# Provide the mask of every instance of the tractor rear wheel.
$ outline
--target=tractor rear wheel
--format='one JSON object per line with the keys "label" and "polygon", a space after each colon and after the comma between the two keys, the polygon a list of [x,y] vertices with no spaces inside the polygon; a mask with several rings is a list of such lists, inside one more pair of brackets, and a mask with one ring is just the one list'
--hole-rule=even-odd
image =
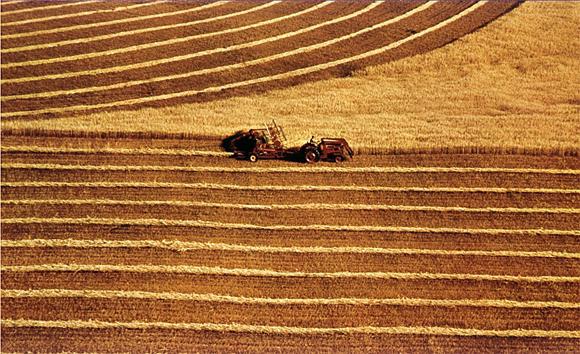
{"label": "tractor rear wheel", "polygon": [[310,163],[315,163],[319,161],[320,159],[320,155],[318,151],[313,149],[311,149],[306,151],[304,156],[305,162]]}

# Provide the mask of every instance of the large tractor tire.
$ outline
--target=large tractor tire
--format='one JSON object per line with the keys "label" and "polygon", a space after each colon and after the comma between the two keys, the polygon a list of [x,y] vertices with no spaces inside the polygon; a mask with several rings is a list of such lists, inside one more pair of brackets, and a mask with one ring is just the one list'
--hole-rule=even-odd
{"label": "large tractor tire", "polygon": [[304,159],[306,163],[310,163],[309,164],[318,162],[320,159],[320,153],[315,149],[307,149],[304,153]]}

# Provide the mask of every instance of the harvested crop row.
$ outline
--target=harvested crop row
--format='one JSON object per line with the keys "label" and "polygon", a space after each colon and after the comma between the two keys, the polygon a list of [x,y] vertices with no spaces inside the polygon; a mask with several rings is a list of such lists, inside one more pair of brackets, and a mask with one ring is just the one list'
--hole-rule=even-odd
{"label": "harvested crop row", "polygon": [[[98,44],[91,43],[87,51],[83,50],[75,51],[75,44],[80,44],[81,48],[83,43],[73,43],[72,47],[65,45],[52,48],[40,48],[38,54],[34,48],[30,52],[8,51],[7,58],[7,64],[2,65],[3,68],[27,67],[31,66],[44,65],[95,58],[144,49],[151,47],[160,47],[165,43],[182,42],[187,41],[187,37],[181,37],[184,33],[182,29],[177,31],[181,38],[173,38],[173,40],[162,40],[164,36],[157,36],[156,30],[155,26],[129,31],[124,31],[119,34],[120,38],[125,35],[130,37],[134,34],[153,32],[153,38],[149,35],[144,37],[147,41],[138,45],[113,49],[105,41],[105,47]],[[253,16],[248,14],[258,13],[262,10],[279,5],[281,1],[276,0],[262,3],[244,2],[232,2],[218,8],[224,11],[227,7],[229,11],[223,14],[216,16],[203,17],[203,14],[196,14],[196,17],[192,20],[161,26],[161,29],[171,30],[177,28],[197,25],[230,19],[237,17],[247,18],[251,21]],[[95,39],[104,41],[115,38],[118,34],[114,34],[105,35],[100,40],[98,35]],[[91,42],[90,37],[85,40]]]}
{"label": "harvested crop row", "polygon": [[572,236],[576,237],[580,236],[580,230],[540,229],[516,229],[494,228],[470,228],[436,227],[356,225],[334,225],[320,224],[298,225],[271,225],[217,222],[202,220],[156,219],[151,218],[135,219],[100,218],[87,217],[79,218],[48,218],[29,217],[25,218],[7,218],[3,219],[3,224],[55,224],[78,225],[139,226],[171,226],[196,228],[231,229],[235,230],[286,231],[306,232],[313,231],[376,232],[411,233],[432,233],[504,235],[527,235]]}
{"label": "harvested crop row", "polygon": [[293,271],[311,273],[361,272],[438,273],[452,274],[457,273],[526,276],[580,276],[580,268],[578,260],[573,258],[537,257],[497,257],[465,255],[397,254],[345,253],[340,254],[318,253],[280,253],[270,254],[259,252],[243,252],[216,250],[195,250],[178,252],[170,250],[150,248],[71,248],[65,247],[45,248],[14,247],[3,249],[3,266],[10,266],[56,264],[114,265],[121,266],[141,266],[144,260],[155,260],[155,266],[173,266],[265,269],[281,272]]}
{"label": "harvested crop row", "polygon": [[[364,26],[360,30],[343,35],[324,32],[325,36],[329,36],[334,39],[322,42],[312,33],[293,37],[291,40],[283,40],[283,45],[292,48],[299,47],[292,50],[281,48],[279,43],[261,45],[256,49],[243,50],[237,56],[236,60],[227,65],[223,65],[212,69],[204,69],[208,62],[207,57],[182,63],[188,67],[202,68],[196,72],[185,75],[183,84],[194,88],[201,87],[213,82],[213,77],[225,83],[233,79],[238,80],[255,77],[256,73],[261,74],[267,73],[274,74],[270,71],[279,69],[275,66],[270,65],[272,61],[283,60],[287,57],[295,57],[300,66],[317,61],[317,57],[322,55],[323,60],[329,55],[321,54],[329,51],[333,53],[331,57],[342,56],[343,50],[347,56],[352,54],[352,48],[362,47],[362,50],[374,48],[375,44],[370,40],[363,42],[355,40],[355,38],[368,32],[380,37],[381,42],[385,41],[379,30],[369,26],[379,21],[381,26],[399,22],[408,16],[412,18],[414,12],[410,11],[404,15],[385,21],[384,16],[390,19],[390,15],[374,16],[365,16],[365,21],[357,20],[349,20],[357,26]],[[132,97],[131,92],[136,90],[140,92],[139,87],[129,87],[127,88],[106,90],[107,94],[116,97],[120,94],[124,97]],[[163,80],[164,91],[174,91],[169,87],[178,82],[177,88],[181,87],[181,80]],[[436,8],[432,11],[442,11],[436,9],[438,4],[429,3],[417,10],[420,15],[428,10],[420,10],[427,7]],[[234,72],[239,72],[242,76],[231,77],[231,73],[223,74],[224,70],[239,69]],[[54,99],[47,103],[40,98],[34,100],[40,103],[49,105],[59,104]],[[436,23],[444,19],[445,14],[438,18],[428,18],[429,23]],[[345,41],[354,41],[352,46],[346,46],[350,49],[345,50],[340,44]],[[316,43],[305,47],[304,41],[316,39]],[[250,61],[249,58],[256,55],[256,50],[260,53],[261,58]],[[389,11],[390,7],[385,5],[377,7],[383,11]],[[339,31],[348,26],[343,24],[334,26]],[[456,7],[439,5],[453,12]],[[107,83],[107,79],[99,76],[100,84]],[[156,76],[163,72],[163,68],[156,68]],[[202,82],[197,78],[200,74],[204,74]],[[293,67],[284,66],[283,70],[288,71]],[[89,99],[91,95],[87,94],[80,97]],[[219,59],[211,59],[211,62],[217,62],[221,64]],[[76,86],[72,81],[66,84]],[[158,55],[158,51],[153,51],[153,55]],[[157,80],[150,79],[152,85]],[[10,103],[16,106],[19,101]],[[311,51],[315,51],[316,55],[312,56]],[[175,66],[169,68],[174,72]],[[136,77],[142,77],[141,73]]]}
{"label": "harvested crop row", "polygon": [[440,206],[387,205],[383,204],[355,204],[349,203],[339,204],[317,203],[293,204],[240,204],[197,201],[165,200],[129,200],[107,199],[3,199],[0,204],[22,206],[29,205],[64,206],[82,205],[93,206],[157,206],[203,208],[239,209],[244,210],[349,210],[372,211],[417,211],[440,212],[485,213],[551,214],[580,214],[580,208],[499,208],[495,207],[479,208]]}
{"label": "harvested crop row", "polygon": [[[66,25],[62,27],[23,32],[6,35],[4,39],[5,48],[21,48],[34,45],[59,42],[67,38],[71,39],[75,38],[88,37],[100,34],[129,29],[136,25],[136,28],[142,28],[133,22],[148,21],[155,24],[158,19],[166,20],[165,17],[181,16],[214,7],[224,5],[226,1],[220,1],[212,2],[207,4],[199,3],[195,6],[184,9],[177,10],[173,7],[163,6],[156,6],[161,4],[172,5],[169,1],[160,0],[136,5],[132,7],[131,16],[116,19],[104,20],[93,23],[87,23],[75,25]],[[83,31],[80,33],[70,33],[68,32]],[[172,20],[181,20],[177,17]],[[149,6],[155,6],[150,8],[144,8]],[[137,7],[138,11],[133,10]],[[125,11],[120,8],[119,11]]]}
{"label": "harvested crop row", "polygon": [[[41,288],[61,287],[69,289],[100,289],[216,293],[248,297],[329,297],[358,297],[379,298],[402,297],[425,297],[437,299],[485,299],[492,298],[525,301],[553,301],[578,302],[577,284],[573,282],[555,282],[543,281],[539,282],[498,280],[507,279],[504,275],[493,280],[481,280],[484,276],[467,276],[478,280],[462,280],[428,279],[419,275],[403,276],[399,273],[385,274],[399,278],[378,278],[274,277],[162,273],[96,272],[97,267],[87,266],[91,271],[60,272],[56,271],[14,272],[9,270],[3,271],[2,289],[18,289],[29,290],[32,283],[36,289]],[[510,277],[509,279],[530,280],[548,280],[539,277],[526,278]],[[561,280],[567,278],[555,278]],[[418,277],[422,279],[412,279]]]}
{"label": "harvested crop row", "polygon": [[[242,187],[248,184],[257,190],[296,190],[343,191],[406,192],[461,192],[464,187],[466,192],[495,192],[499,193],[522,192],[551,189],[544,192],[569,193],[576,194],[579,188],[577,175],[568,172],[577,170],[561,170],[562,174],[546,173],[540,170],[525,172],[514,170],[493,171],[464,169],[460,168],[443,169],[431,168],[426,169],[389,167],[368,170],[364,167],[340,170],[328,169],[310,169],[293,171],[293,167],[286,171],[283,167],[267,168],[260,170],[247,170],[236,167],[204,166],[162,166],[133,166],[129,169],[124,166],[102,166],[94,165],[89,169],[58,169],[30,168],[29,165],[3,164],[2,175],[4,186],[13,186],[34,187],[36,183],[61,182],[88,183],[85,187],[115,187],[109,183],[120,183],[118,187],[169,188],[204,188],[204,185],[227,185],[233,187],[222,187],[216,186],[211,189],[253,189]],[[497,190],[473,190],[469,188],[500,188]],[[456,190],[438,190],[433,188],[456,188]],[[10,168],[6,166],[25,166],[28,168]],[[279,186],[309,186],[315,187],[276,187]],[[248,181],[242,185],[238,184],[240,179]],[[39,187],[46,186],[50,188],[51,184],[38,184]],[[32,184],[12,184],[16,183],[32,182]],[[329,179],[333,174],[338,177]],[[65,166],[78,167],[73,165],[60,165]],[[63,187],[72,186],[65,183]],[[102,185],[94,184],[101,181]],[[55,188],[60,185],[52,184]]]}
{"label": "harvested crop row", "polygon": [[246,224],[259,225],[315,225],[322,220],[331,228],[340,225],[351,227],[377,227],[390,226],[419,228],[423,227],[432,228],[507,229],[541,229],[564,230],[575,229],[574,221],[578,219],[578,214],[557,212],[548,213],[490,212],[441,209],[437,210],[391,210],[369,210],[342,208],[338,205],[334,208],[289,209],[261,209],[249,207],[243,208],[167,205],[75,205],[69,208],[65,205],[41,204],[34,205],[2,203],[3,218],[7,222],[13,218],[78,218],[89,217],[99,219],[115,218],[121,214],[125,219],[138,220],[155,218],[173,220],[205,220],[217,223],[228,223],[234,220],[243,220]]}
{"label": "harvested crop row", "polygon": [[47,22],[54,20],[59,20],[82,16],[88,16],[96,14],[100,12],[109,12],[114,10],[115,7],[110,6],[114,4],[97,0],[84,0],[86,1],[77,2],[75,7],[62,9],[63,5],[71,5],[69,4],[61,4],[59,8],[55,9],[58,5],[45,6],[41,8],[35,8],[38,10],[43,10],[43,13],[39,14],[37,13],[31,14],[24,9],[4,12],[2,13],[3,17],[2,27],[6,27],[28,25],[32,23]]}
{"label": "harvested crop row", "polygon": [[1,295],[5,298],[56,298],[107,299],[149,299],[179,301],[189,301],[223,303],[257,305],[261,304],[268,305],[289,305],[293,304],[302,305],[363,305],[376,306],[380,305],[399,306],[431,306],[452,307],[456,306],[475,307],[511,308],[548,308],[571,309],[580,308],[580,303],[559,302],[523,301],[485,299],[458,299],[454,300],[409,298],[391,298],[381,299],[359,298],[270,298],[242,297],[213,294],[185,293],[173,292],[151,292],[112,290],[80,290],[58,289],[40,289],[38,290],[1,290]]}
{"label": "harvested crop row", "polygon": [[[330,0],[318,3],[300,2],[286,4],[282,3],[269,3],[251,8],[241,15],[237,15],[239,11],[233,14],[189,20],[157,26],[149,22],[145,27],[102,34],[85,35],[80,38],[74,37],[66,40],[50,41],[38,44],[7,49],[2,52],[7,53],[33,51],[37,53],[28,53],[27,57],[36,58],[56,58],[60,61],[66,61],[70,57],[80,54],[88,54],[96,52],[103,56],[111,50],[121,49],[129,51],[134,45],[140,45],[149,44],[153,46],[159,46],[163,43],[172,43],[186,40],[186,38],[197,38],[190,33],[197,33],[202,38],[210,37],[216,30],[226,33],[235,33],[245,28],[251,29],[267,24],[276,23],[275,19],[288,17],[289,18],[321,9],[333,4]],[[246,23],[238,28],[233,26],[224,30],[224,26],[220,21],[234,18],[236,26]],[[115,43],[122,46],[118,47],[108,42],[119,37],[126,39]],[[155,34],[155,42],[151,42],[151,33]],[[244,16],[240,19],[235,19],[239,16]],[[342,7],[336,6],[336,10]],[[210,24],[207,28],[205,24]]]}
{"label": "harvested crop row", "polygon": [[49,5],[40,7],[14,10],[2,11],[3,16],[11,15],[20,13],[24,13],[40,11],[51,10],[56,9],[60,9],[64,7],[76,6],[85,5],[83,4],[98,2],[94,0],[84,0],[86,1],[71,2],[60,4]]}
{"label": "harvested crop row", "polygon": [[258,200],[262,203],[333,203],[348,203],[368,204],[453,207],[480,208],[492,207],[497,208],[576,208],[580,203],[580,191],[571,190],[516,188],[417,188],[395,187],[391,189],[379,187],[375,188],[362,186],[338,186],[334,189],[330,186],[310,186],[279,186],[280,189],[256,186],[249,186],[245,190],[241,185],[230,188],[226,185],[168,183],[94,182],[63,183],[55,182],[2,182],[2,199],[33,199],[37,198],[50,199],[55,198],[67,200],[82,197],[94,199],[138,200],[152,200],[205,201],[210,200],[215,203],[235,203],[252,204]]}
{"label": "harvested crop row", "polygon": [[[80,26],[90,26],[86,28],[99,27],[101,23],[106,23],[112,21],[124,21],[132,17],[150,16],[168,13],[173,13],[177,11],[191,10],[194,8],[209,5],[207,1],[203,0],[195,3],[195,5],[173,2],[159,3],[152,6],[142,6],[135,8],[136,5],[142,5],[139,3],[128,4],[125,2],[118,2],[116,7],[109,11],[105,11],[86,16],[76,16],[59,19],[54,19],[48,22],[40,22],[28,23],[23,25],[9,26],[2,30],[6,32],[9,40],[13,39],[17,39],[16,44],[17,45],[37,42],[31,42],[30,36],[39,36],[41,40],[43,34],[48,33],[66,33],[68,27],[73,28]],[[210,7],[219,7],[225,3],[220,2]],[[125,11],[127,6],[132,6],[129,13]],[[191,11],[186,11],[185,15]],[[112,1],[107,3],[114,4]],[[54,37],[58,40],[59,36]],[[20,39],[25,39],[21,42],[20,43]],[[219,1],[211,1],[213,3]],[[159,17],[151,17],[154,19]],[[179,12],[174,15],[179,15]]]}
{"label": "harvested crop row", "polygon": [[314,167],[296,166],[252,167],[200,166],[163,165],[159,166],[149,165],[98,165],[80,164],[76,165],[29,163],[3,163],[2,169],[28,170],[86,171],[160,171],[183,172],[212,172],[235,173],[254,173],[258,174],[273,173],[376,173],[403,173],[407,174],[412,173],[493,173],[554,175],[571,176],[580,175],[580,170],[572,169],[513,168],[489,167],[433,167],[425,166],[409,167],[387,166],[382,167],[372,166],[361,167],[323,166]]}
{"label": "harvested crop row", "polygon": [[[157,6],[146,8],[142,6],[136,11],[131,12],[132,16],[107,20],[102,18],[102,21],[90,23],[85,18],[85,23],[76,25],[64,24],[60,26],[52,28],[48,28],[10,34],[5,35],[4,38],[8,43],[5,48],[10,48],[61,40],[63,35],[54,35],[60,33],[65,33],[73,31],[83,31],[80,35],[91,35],[98,27],[111,26],[115,29],[129,28],[135,22],[153,20],[169,16],[176,16],[192,12],[196,12],[203,8],[220,6],[226,2],[217,1],[207,4],[201,3],[197,6],[184,9],[178,10],[173,6],[166,6],[177,4],[161,0],[160,2],[150,2],[146,3],[148,6],[155,5]],[[161,4],[165,4],[165,6],[158,6]]]}
{"label": "harvested crop row", "polygon": [[[495,9],[496,11],[498,10],[496,9]],[[178,96],[179,96],[179,95],[178,94]]]}
{"label": "harvested crop row", "polygon": [[[132,78],[129,70],[154,68],[158,75],[175,73],[176,68],[169,65],[161,66],[161,64],[169,64],[183,62],[188,58],[195,58],[211,49],[208,45],[207,38],[213,38],[219,45],[213,49],[225,48],[246,43],[252,43],[261,44],[260,40],[286,34],[287,36],[310,26],[318,26],[322,24],[336,22],[345,15],[356,14],[359,9],[377,7],[378,3],[365,6],[361,4],[356,6],[348,3],[322,3],[308,6],[298,3],[290,7],[280,5],[276,5],[259,12],[263,17],[262,21],[255,22],[245,25],[238,20],[229,27],[224,28],[221,22],[216,23],[213,29],[204,24],[205,31],[185,37],[177,33],[169,34],[170,38],[179,36],[170,40],[150,42],[137,46],[132,46],[115,50],[121,54],[111,57],[118,65],[103,67],[101,62],[103,58],[102,54],[97,55],[97,60],[74,62],[66,64],[66,73],[62,74],[62,64],[53,70],[55,74],[51,74],[50,67],[37,69],[28,67],[23,78],[11,79],[4,80],[4,83],[25,82],[62,78],[73,79],[73,87],[77,87],[99,85],[90,77],[98,74],[102,81],[107,79],[106,73],[124,73],[117,80],[122,79],[126,81]],[[133,52],[123,56],[123,52],[130,52],[139,49],[139,62],[135,63]],[[91,81],[76,86],[79,75]],[[39,70],[43,71],[35,77],[30,77],[30,70]],[[53,83],[66,87],[69,83],[57,81]],[[143,78],[138,75],[133,75],[134,79]],[[311,14],[309,10],[315,10],[315,15]],[[158,47],[163,47],[163,51],[159,52]],[[207,67],[206,63],[199,67]],[[319,9],[322,5],[326,10]]]}
{"label": "harvested crop row", "polygon": [[[22,152],[12,151],[12,147],[3,146],[2,156],[4,163],[32,164],[80,165],[86,163],[89,158],[92,165],[121,165],[170,166],[174,165],[203,166],[219,165],[225,167],[248,167],[301,166],[292,161],[262,161],[257,165],[252,165],[246,160],[240,160],[232,158],[232,154],[215,149],[220,140],[213,141],[205,145],[186,142],[181,146],[169,149],[162,147],[141,148],[109,147],[79,148],[75,147],[65,148],[68,152],[55,152],[64,150],[60,148],[39,148],[45,152]],[[493,157],[485,154],[454,154],[450,153],[440,154],[427,152],[423,155],[408,154],[394,155],[358,155],[344,165],[350,167],[381,166],[397,166],[401,167],[412,166],[412,160],[422,159],[422,166],[461,167],[477,166],[478,160],[496,159],[494,166],[511,168],[524,166],[524,161],[529,166],[545,169],[580,169],[579,160],[574,158],[545,157],[529,155],[521,156],[513,155],[497,156]],[[117,144],[124,144],[123,139],[118,139]],[[54,153],[47,152],[52,149]]]}
{"label": "harvested crop row", "polygon": [[[45,76],[40,78],[61,78],[94,75],[98,75],[102,81],[103,74],[124,72],[135,69],[155,67],[156,73],[146,80],[141,80],[140,73],[136,76],[139,80],[126,81],[131,77],[123,76],[125,81],[109,85],[102,85],[90,87],[91,82],[85,83],[88,87],[71,90],[59,90],[40,93],[34,93],[4,96],[2,100],[7,101],[17,99],[51,97],[92,92],[107,91],[116,88],[137,86],[141,84],[165,81],[184,77],[195,76],[196,72],[163,76],[163,69],[158,65],[170,63],[181,62],[188,59],[208,56],[213,53],[223,53],[239,49],[249,48],[295,36],[301,33],[306,33],[315,29],[362,15],[378,5],[378,3],[371,3],[370,5],[360,10],[341,16],[335,11],[331,13],[335,14],[328,21],[318,22],[312,26],[302,27],[295,31],[286,32],[273,36],[273,29],[269,28],[268,37],[229,46],[224,46],[212,49],[150,61],[141,62],[136,64],[121,65],[102,69],[87,70],[78,72],[70,72],[63,74]],[[296,17],[303,21],[310,17],[314,20],[321,21],[320,15],[307,15],[323,6],[328,6],[329,2],[324,2],[318,5],[307,8],[303,10],[250,25],[217,32],[212,34],[233,32],[255,26],[259,27]],[[26,82],[35,81],[39,79],[30,77],[10,80],[6,82]],[[212,33],[203,33],[196,37],[210,37]],[[235,44],[235,36],[228,36]],[[244,31],[245,37],[250,35]]]}
{"label": "harvested crop row", "polygon": [[[41,351],[49,347],[55,351],[73,351],[77,348],[82,347],[90,351],[101,352],[114,348],[122,351],[133,352],[145,349],[152,352],[169,351],[189,351],[193,352],[201,350],[231,352],[243,345],[246,350],[260,353],[277,350],[283,350],[289,352],[299,352],[307,348],[342,348],[350,350],[364,349],[377,352],[392,351],[405,352],[420,349],[435,351],[444,348],[460,352],[466,348],[492,348],[496,350],[529,352],[540,347],[552,351],[566,351],[573,352],[577,347],[578,339],[554,338],[548,340],[544,338],[480,337],[405,335],[352,334],[348,335],[278,335],[266,334],[171,330],[147,330],[107,329],[77,329],[73,330],[60,328],[3,328],[7,338],[3,341],[6,349],[16,351],[24,345],[32,350]],[[63,338],[68,340],[55,343],[47,343],[43,341],[33,342],[27,340],[33,336]],[[86,338],[92,338],[90,344],[86,343]]]}
{"label": "harvested crop row", "polygon": [[580,331],[554,331],[517,329],[504,331],[466,328],[436,327],[346,327],[316,328],[286,327],[255,325],[229,324],[199,323],[149,322],[136,321],[128,322],[110,322],[94,320],[84,321],[51,321],[3,319],[1,324],[6,327],[39,327],[43,328],[96,329],[102,329],[119,328],[144,330],[149,329],[167,329],[180,330],[231,332],[240,333],[287,334],[296,334],[300,335],[317,334],[410,334],[464,336],[537,337],[544,338],[580,338]]}
{"label": "harvested crop row", "polygon": [[[296,305],[289,306],[273,305],[268,306],[220,304],[220,311],[213,311],[214,304],[190,302],[114,299],[76,299],[5,299],[8,309],[2,318],[32,318],[40,320],[68,320],[72,318],[79,320],[98,319],[102,321],[130,321],[136,318],[146,322],[180,322],[237,323],[244,324],[261,323],[269,325],[295,326],[340,327],[364,326],[372,323],[376,326],[433,326],[486,328],[490,329],[505,330],[517,328],[542,328],[546,330],[574,330],[575,317],[579,315],[577,310],[545,309],[511,309],[460,307],[447,308],[431,307],[425,308],[377,306],[350,306],[346,305],[320,306]],[[37,308],[47,308],[39,316]],[[271,316],[275,311],[279,316]]]}
{"label": "harvested crop row", "polygon": [[359,247],[353,246],[349,247],[307,246],[274,246],[231,244],[205,242],[165,240],[161,241],[153,240],[111,240],[95,239],[91,240],[73,239],[42,239],[8,240],[1,240],[1,246],[5,248],[35,248],[44,249],[55,248],[88,249],[154,249],[185,252],[205,250],[206,251],[219,251],[273,254],[279,253],[300,254],[359,254],[382,255],[419,255],[506,257],[552,258],[575,259],[580,258],[580,253],[545,251],[517,251],[495,250],[451,250],[429,249],[393,248],[369,247]]}
{"label": "harvested crop row", "polygon": [[3,146],[0,148],[4,156],[8,153],[12,152],[29,153],[46,153],[51,155],[41,157],[44,158],[48,157],[49,158],[59,153],[71,154],[109,154],[132,155],[158,155],[181,156],[204,156],[225,157],[229,157],[234,154],[221,151],[198,151],[186,149],[174,149],[140,148],[136,148],[132,149],[128,148],[111,148],[107,147],[99,148],[63,148],[51,147],[29,146]]}
{"label": "harvested crop row", "polygon": [[536,276],[499,274],[444,273],[388,272],[377,271],[373,272],[353,272],[349,271],[329,272],[309,272],[246,268],[230,268],[203,266],[177,265],[153,265],[149,264],[129,265],[93,264],[66,264],[56,263],[54,264],[12,265],[2,265],[1,269],[3,273],[13,272],[17,273],[56,272],[73,272],[118,273],[116,272],[136,274],[146,273],[180,274],[207,276],[223,276],[257,278],[301,278],[354,279],[393,279],[398,280],[465,281],[500,282],[529,283],[560,283],[571,284],[580,282],[580,277],[574,276],[563,276],[541,275]]}
{"label": "harvested crop row", "polygon": [[4,240],[50,239],[64,239],[87,240],[101,239],[121,241],[128,240],[143,240],[224,243],[236,243],[250,245],[262,245],[292,247],[297,245],[317,247],[390,247],[419,249],[428,246],[435,249],[452,250],[492,250],[574,252],[579,253],[578,237],[574,235],[486,234],[466,234],[435,232],[414,233],[370,231],[358,231],[338,232],[330,230],[320,230],[304,232],[298,232],[290,230],[264,230],[222,229],[203,227],[193,229],[183,226],[151,226],[125,225],[113,227],[108,225],[34,224],[3,224]]}

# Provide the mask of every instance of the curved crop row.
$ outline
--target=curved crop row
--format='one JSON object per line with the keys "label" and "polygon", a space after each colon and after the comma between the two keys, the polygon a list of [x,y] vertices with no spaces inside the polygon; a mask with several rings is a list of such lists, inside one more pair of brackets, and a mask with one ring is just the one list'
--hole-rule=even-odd
{"label": "curved crop row", "polygon": [[[189,37],[182,37],[159,43],[152,43],[135,46],[104,51],[96,51],[89,53],[70,56],[63,56],[55,58],[16,62],[10,62],[2,65],[2,68],[7,69],[16,67],[41,65],[86,59],[97,57],[129,52],[130,51],[135,51],[191,40]],[[245,15],[252,12],[261,10],[268,7],[281,3],[281,0],[275,0],[264,4],[254,6],[250,8],[220,16],[207,18],[185,23],[179,23],[171,25],[162,26],[162,28],[145,28],[140,30],[136,30],[99,36],[94,40],[106,40],[114,38],[118,36],[123,36],[160,30],[165,29],[184,27],[199,24],[227,19],[232,17]],[[91,38],[87,38],[74,41],[74,43],[65,43],[64,45],[79,43],[91,42]],[[7,50],[8,54],[13,50]]]}
{"label": "curved crop row", "polygon": [[[5,27],[18,26],[27,25],[40,22],[46,22],[56,20],[68,19],[76,17],[89,16],[102,13],[108,13],[116,11],[122,11],[134,8],[143,6],[143,4],[136,4],[124,7],[118,8],[114,8],[94,9],[86,11],[78,12],[74,12],[66,14],[53,15],[44,17],[35,18],[31,18],[13,21],[3,22],[1,26]],[[97,4],[109,5],[107,3],[100,0],[87,0],[79,3],[76,5]]]}
{"label": "curved crop row", "polygon": [[[147,21],[165,17],[181,15],[187,14],[225,4],[228,1],[217,1],[211,3],[181,10],[177,10],[147,15],[139,15],[132,17],[103,21],[92,23],[87,23],[60,27],[8,34],[3,34],[3,39],[6,40],[29,37],[34,37],[57,33],[67,32],[114,25],[123,24],[140,21]],[[134,5],[127,6],[116,11],[124,11],[128,9],[133,9],[139,5],[139,7],[157,5],[164,2],[163,0],[157,1]],[[7,48],[20,48],[21,46],[14,47],[9,45]]]}
{"label": "curved crop row", "polygon": [[[4,73],[8,79],[3,80],[4,118],[52,114],[64,114],[114,108],[121,109],[196,100],[205,100],[248,91],[261,90],[284,85],[288,82],[299,82],[336,75],[347,65],[378,61],[386,52],[403,53],[397,48],[424,42],[422,37],[431,38],[433,33],[456,22],[463,17],[470,17],[469,24],[475,17],[470,14],[488,3],[470,1],[459,4],[435,4],[429,2],[410,11],[412,16],[396,16],[390,20],[363,25],[363,29],[346,34],[334,33],[334,38],[320,43],[304,44],[305,33],[320,29],[324,22],[265,38],[208,50],[195,51],[190,54],[182,54],[189,37],[180,37],[176,41],[167,43],[172,53],[169,57],[104,68],[91,68],[78,71],[67,69],[67,73],[15,77],[9,72]],[[49,66],[51,60],[79,60],[78,65],[85,65],[95,59],[94,64],[98,64],[100,54],[125,57],[123,49],[90,53],[91,57],[75,56],[46,59]],[[255,58],[255,52],[264,52],[263,57],[233,63],[224,54],[228,51],[238,51],[241,58]],[[481,11],[488,16],[496,16],[510,6],[491,4]],[[271,25],[280,19],[273,18],[240,27],[241,31],[257,29],[261,25]],[[424,23],[428,26],[406,37],[400,33],[412,23]],[[152,50],[158,43],[133,46],[137,50],[156,55]],[[30,87],[29,82],[41,81],[34,91],[41,87],[41,92],[19,93]],[[342,19],[354,24],[347,15],[326,21],[326,25],[335,25]],[[431,6],[434,10],[416,19],[413,14],[422,12]],[[390,36],[395,40],[386,46],[380,46],[380,42]],[[281,17],[292,18],[309,11],[303,10]],[[13,65],[43,63],[42,60],[6,64]],[[154,31],[153,27],[137,29],[136,33]],[[61,43],[82,43],[81,39],[70,39]],[[48,107],[44,109],[27,110],[31,105]],[[215,32],[223,34],[238,30],[233,28]],[[207,63],[224,62],[212,68]],[[367,42],[356,41],[356,37],[365,37]],[[323,2],[313,6],[319,8],[327,6]],[[58,97],[76,95],[72,100]],[[342,59],[327,61],[333,55]],[[269,7],[272,2],[267,2],[259,6]],[[366,7],[380,7],[372,2]],[[186,68],[196,67],[201,69],[191,71]],[[401,22],[399,26],[390,27],[396,22]],[[40,46],[53,46],[48,42]],[[3,70],[11,70],[6,65]],[[150,75],[153,68],[156,74]],[[362,10],[353,11],[360,14]]]}
{"label": "curved crop row", "polygon": [[[126,100],[119,100],[106,103],[83,105],[75,105],[59,108],[51,108],[31,111],[11,112],[6,112],[5,117],[13,117],[49,113],[62,113],[87,110],[98,109],[120,106],[129,106],[195,96],[206,93],[218,93],[222,91],[269,83],[308,75],[334,68],[351,62],[364,60],[394,49],[402,45],[420,38],[440,29],[453,22],[465,16],[467,16],[485,4],[482,2],[478,2],[458,14],[444,20],[433,26],[385,46],[365,52],[361,54],[333,61],[315,65],[304,68],[284,72],[255,79],[244,80],[219,86],[209,87],[199,90],[189,90],[166,94],[134,98]],[[49,104],[49,101],[38,101],[37,104]],[[128,92],[123,92],[123,95],[128,95]],[[93,98],[87,102],[94,102]]]}
{"label": "curved crop row", "polygon": [[[131,60],[127,60],[130,64],[103,67],[99,61],[96,62],[97,67],[89,69],[84,64],[81,70],[68,69],[66,73],[47,74],[32,76],[24,76],[12,79],[5,79],[0,82],[7,84],[24,83],[34,81],[65,79],[73,78],[83,76],[83,79],[88,79],[92,76],[99,75],[100,79],[104,74],[115,73],[121,73],[126,71],[157,66],[164,64],[170,64],[199,56],[197,52],[186,54],[181,54],[183,52],[190,52],[195,48],[190,42],[194,40],[200,40],[219,36],[224,37],[254,29],[258,29],[265,26],[270,26],[282,21],[288,20],[298,16],[302,16],[312,11],[331,4],[333,11],[337,11],[336,6],[330,2],[322,2],[321,4],[310,6],[305,9],[262,20],[241,26],[234,26],[227,28],[221,28],[216,31],[204,31],[196,34],[152,42],[118,48],[113,50],[91,53],[89,55],[94,58],[99,58],[105,55],[123,54],[166,46],[172,46],[176,44],[184,44],[179,48],[180,55],[168,56],[168,53],[163,53],[155,52],[155,56],[149,58],[141,53],[139,62],[135,62]],[[207,41],[199,44],[204,48],[202,52],[207,51]],[[324,15],[321,12],[318,16]],[[126,58],[123,55],[120,59]],[[195,20],[195,22],[205,20]],[[160,53],[163,57],[159,58]]]}
{"label": "curved crop row", "polygon": [[[16,14],[21,13],[26,13],[45,10],[50,9],[54,9],[81,5],[88,4],[100,1],[101,0],[83,0],[83,1],[63,3],[56,4],[39,7],[29,8],[15,10],[3,11],[2,14],[3,16]],[[3,22],[3,25],[9,24],[10,22]],[[4,5],[7,3],[3,2],[1,3]]]}

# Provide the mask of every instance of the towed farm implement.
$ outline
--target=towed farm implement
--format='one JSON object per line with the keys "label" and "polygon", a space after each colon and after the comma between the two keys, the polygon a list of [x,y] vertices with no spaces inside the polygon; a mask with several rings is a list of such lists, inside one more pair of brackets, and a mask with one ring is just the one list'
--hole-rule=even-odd
{"label": "towed farm implement", "polygon": [[269,159],[292,160],[302,161],[308,163],[315,163],[321,161],[342,162],[353,157],[355,153],[344,138],[323,138],[318,142],[312,137],[310,141],[298,148],[287,148],[284,143],[288,140],[282,128],[273,120],[271,124],[265,124],[265,128],[255,129],[239,133],[228,142],[226,148],[234,153],[234,157],[240,159],[246,159],[252,162],[256,162],[260,159]]}

